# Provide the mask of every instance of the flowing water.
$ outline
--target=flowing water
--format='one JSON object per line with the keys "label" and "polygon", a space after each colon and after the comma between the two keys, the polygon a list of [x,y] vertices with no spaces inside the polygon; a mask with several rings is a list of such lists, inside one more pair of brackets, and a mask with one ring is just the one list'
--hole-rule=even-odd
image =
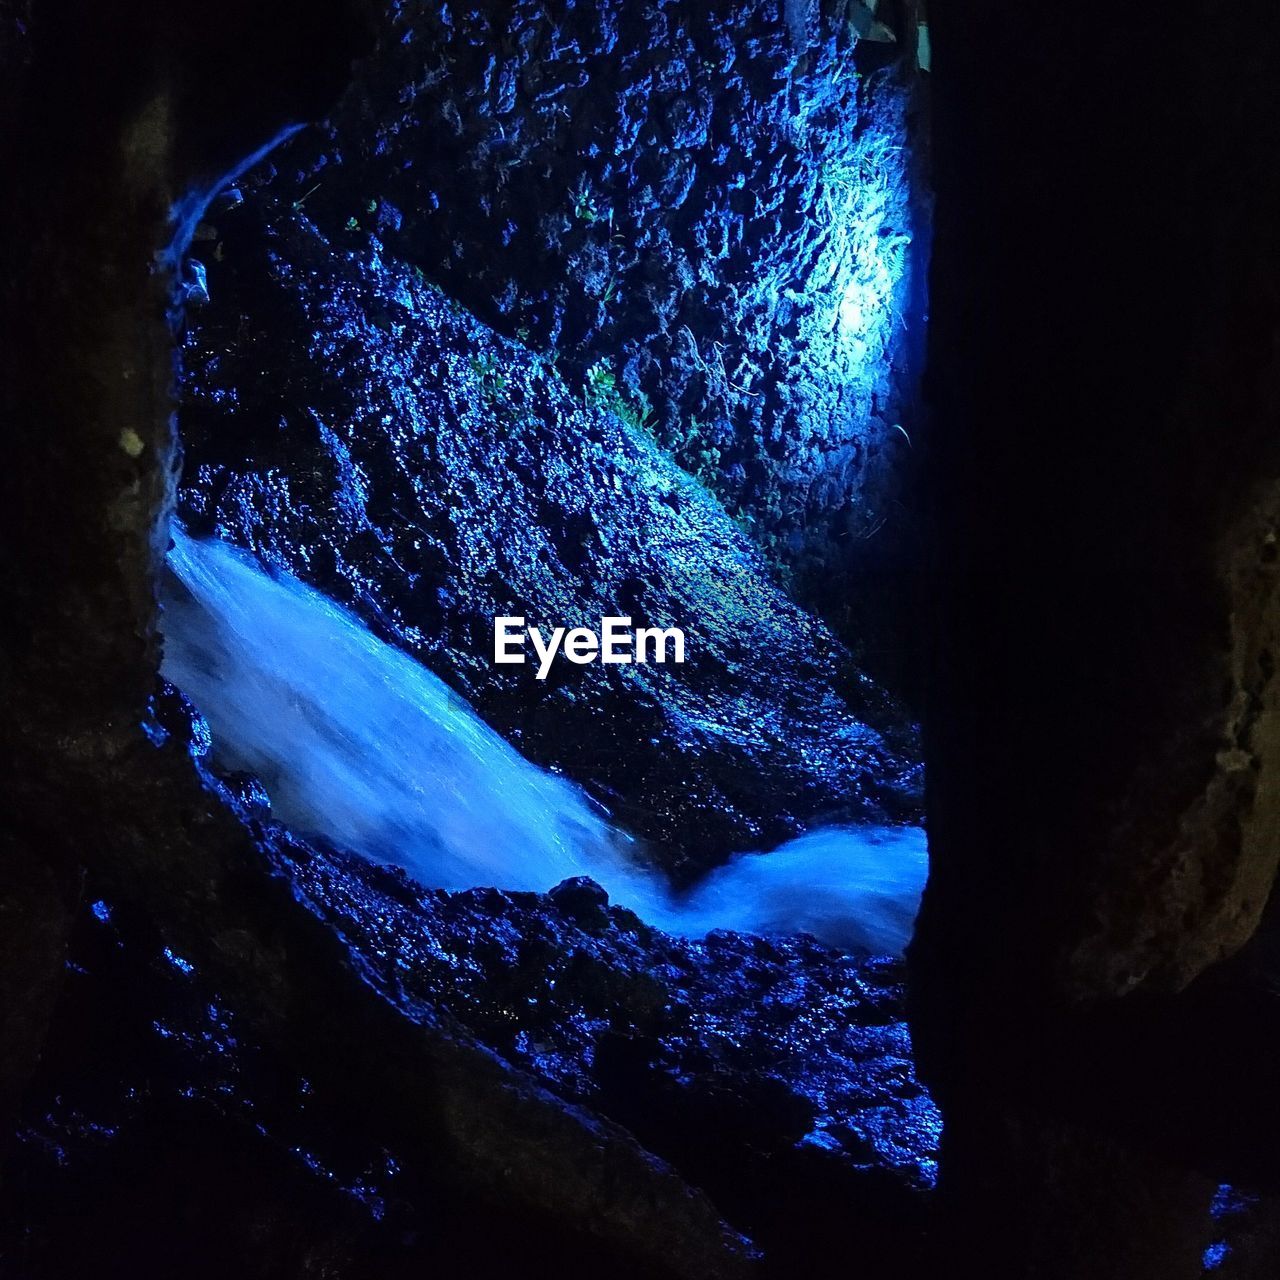
{"label": "flowing water", "polygon": [[453,889],[478,886],[545,891],[570,876],[588,875],[647,921],[668,931],[696,937],[718,927],[770,934],[808,932],[835,946],[899,952],[909,936],[926,872],[925,837],[919,828],[832,827],[815,830],[769,853],[741,855],[677,897],[660,874],[641,866],[634,842],[611,826],[577,787],[529,763],[432,674],[406,654],[382,642],[335,603],[293,578],[266,574],[250,557],[221,542],[196,542],[175,528],[164,594],[165,676],[189,696],[209,722],[219,765],[255,773],[266,786],[274,816],[302,834],[315,833],[370,859],[402,865],[424,884]]}

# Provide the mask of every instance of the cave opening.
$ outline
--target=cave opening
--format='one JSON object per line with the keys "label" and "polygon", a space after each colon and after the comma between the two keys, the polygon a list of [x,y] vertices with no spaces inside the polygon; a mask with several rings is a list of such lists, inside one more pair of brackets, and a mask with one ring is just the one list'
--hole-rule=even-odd
{"label": "cave opening", "polygon": [[[916,23],[866,43],[841,12],[760,16],[739,29],[694,8],[672,14],[530,16],[494,64],[494,15],[391,17],[382,43],[328,119],[237,177],[196,226],[186,265],[178,519],[191,533],[247,548],[264,567],[322,591],[445,683],[454,702],[418,698],[416,723],[367,696],[343,698],[339,666],[281,650],[302,626],[248,636],[273,613],[264,583],[251,608],[185,551],[163,623],[168,674],[212,720],[214,751],[254,774],[295,829],[407,867],[432,886],[548,889],[574,872],[629,886],[649,920],[815,930],[824,940],[902,953],[924,878],[920,753],[901,577],[919,522],[910,505],[927,254],[923,83]],[[611,616],[680,640],[678,663],[659,672],[547,660],[536,671],[497,666],[487,636],[504,618],[522,617],[579,636]],[[491,780],[460,783],[448,757],[467,748],[457,732],[426,752],[436,706],[471,709],[531,761],[573,779],[614,827],[607,839],[566,786],[487,762]],[[393,651],[357,646],[370,668],[365,688],[392,683]],[[503,801],[558,785],[564,802],[520,811]],[[549,49],[575,50],[577,72],[561,82]],[[300,704],[293,742],[278,730]]]}
{"label": "cave opening", "polygon": [[[178,713],[208,780],[246,819],[276,820],[325,851],[294,870],[316,912],[382,967],[366,913],[407,892],[396,949],[414,991],[525,1072],[625,1125],[709,1192],[734,1229],[825,1269],[834,1228],[814,1214],[869,1162],[887,1187],[874,1198],[886,1257],[934,1178],[939,1119],[912,1067],[899,968],[926,873],[918,715],[920,655],[906,629],[919,536],[911,473],[926,434],[918,403],[928,239],[924,83],[914,19],[890,41],[863,42],[842,11],[756,15],[740,26],[697,8],[636,14],[605,8],[524,15],[517,39],[498,38],[492,14],[396,16],[328,120],[290,140],[220,193],[194,230],[185,272],[179,427],[185,457],[162,600],[163,674],[195,704]],[[688,638],[687,660],[659,668],[557,662],[540,671],[495,665],[488,650],[497,618],[584,629],[612,614]],[[679,1119],[727,1073],[739,1101],[768,1099],[758,1137],[730,1115],[709,1159]],[[782,1056],[768,1048],[772,1022],[804,1017],[813,1031]],[[516,952],[489,955],[475,934],[510,931]],[[677,970],[638,1001],[639,970]],[[431,951],[484,974],[484,995]],[[758,1200],[763,1158],[778,1204]],[[794,1176],[815,1200],[797,1217]],[[693,1039],[678,1030],[688,1015],[709,1024]],[[763,1145],[739,1170],[725,1155]],[[788,998],[765,997],[779,980],[797,984]],[[355,884],[368,905],[343,907]],[[577,973],[589,938],[593,972]]]}
{"label": "cave opening", "polygon": [[[352,874],[375,902],[387,886],[358,859],[407,871],[415,904],[400,926],[486,975],[486,999],[411,944],[415,988],[524,1070],[618,1119],[728,1202],[733,1227],[821,1257],[830,1228],[758,1203],[742,1175],[690,1148],[668,1108],[669,1073],[709,1052],[677,1114],[722,1071],[741,1076],[743,1096],[776,1089],[764,1145],[797,1151],[781,1161],[830,1194],[868,1158],[889,1177],[888,1221],[912,1221],[935,1172],[938,1116],[911,1068],[899,968],[926,874],[917,705],[919,655],[901,632],[918,523],[911,511],[928,237],[923,79],[913,25],[897,46],[858,40],[843,14],[759,15],[740,27],[693,7],[676,12],[535,14],[492,66],[493,17],[392,19],[389,34],[323,125],[301,133],[218,195],[195,230],[187,263],[179,425],[185,455],[163,597],[164,675],[189,697],[203,769],[245,816],[269,817],[346,860],[305,874],[315,909],[369,949],[368,925],[337,908]],[[491,636],[499,618],[584,630],[613,615],[687,637],[687,660],[664,666],[494,663]],[[503,975],[453,919],[513,932],[521,952],[550,931],[545,958]],[[673,963],[684,972],[661,983],[677,1014],[642,1015],[624,993],[640,968]],[[771,1020],[803,1017],[820,1030],[759,1072]],[[611,1048],[618,1033],[662,1046],[654,1061],[620,1067]],[[720,976],[746,949],[760,971],[731,995]],[[585,933],[605,996],[572,973]],[[686,1008],[711,1024],[691,1042],[675,1032]],[[867,1107],[864,1080],[879,1071],[898,1082]],[[561,80],[547,58],[572,47],[580,72]],[[787,974],[795,995],[752,1009]],[[732,1120],[727,1150],[754,1141]],[[519,991],[528,1011],[496,1018]]]}

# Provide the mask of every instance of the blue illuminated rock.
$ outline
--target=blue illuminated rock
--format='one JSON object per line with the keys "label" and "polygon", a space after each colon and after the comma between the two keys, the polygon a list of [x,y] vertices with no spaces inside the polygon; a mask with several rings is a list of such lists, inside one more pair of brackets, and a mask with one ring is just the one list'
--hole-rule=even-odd
{"label": "blue illuminated rock", "polygon": [[606,372],[678,463],[717,494],[807,601],[826,612],[841,636],[896,681],[911,679],[914,598],[908,573],[920,540],[909,483],[928,246],[927,196],[910,146],[919,106],[908,30],[899,46],[855,42],[836,5],[720,5],[476,3],[464,9],[405,0],[388,8],[382,45],[324,129],[307,131],[281,152],[276,177],[255,199],[302,207],[326,237],[351,248],[376,236],[387,254],[418,269],[488,325],[554,361],[574,390],[590,384],[592,371]]}
{"label": "blue illuminated rock", "polygon": [[[583,399],[548,360],[498,336],[368,239],[328,241],[304,211],[266,206],[252,198],[225,219],[222,262],[210,271],[213,304],[188,343],[183,426],[188,452],[181,511],[194,533],[219,533],[321,588],[444,677],[527,756],[575,776],[671,866],[706,866],[733,849],[765,847],[818,816],[880,819],[914,813],[913,736],[902,709],[853,665],[846,650],[775,583],[760,551],[708,490],[681,470],[619,399]],[[524,615],[532,626],[592,626],[618,613],[642,626],[681,627],[688,639],[684,665],[554,665],[546,681],[530,666],[493,665],[493,618]]]}

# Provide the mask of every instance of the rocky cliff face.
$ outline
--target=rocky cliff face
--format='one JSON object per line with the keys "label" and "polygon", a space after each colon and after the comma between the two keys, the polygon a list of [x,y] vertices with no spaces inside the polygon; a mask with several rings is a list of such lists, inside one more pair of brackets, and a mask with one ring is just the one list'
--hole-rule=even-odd
{"label": "rocky cliff face", "polygon": [[[705,865],[732,848],[760,847],[815,816],[910,814],[917,785],[910,729],[895,702],[858,671],[834,636],[775,586],[762,555],[714,497],[681,470],[621,400],[573,393],[550,361],[497,336],[366,235],[351,247],[329,242],[303,212],[238,206],[216,214],[219,253],[207,276],[214,299],[188,340],[183,421],[188,453],[180,511],[193,531],[232,538],[326,590],[445,677],[525,753],[574,774],[671,865]],[[534,626],[590,626],[613,614],[631,615],[636,625],[683,628],[689,645],[686,665],[555,665],[546,682],[532,668],[493,665],[493,618],[524,615]]]}
{"label": "rocky cliff face", "polygon": [[[880,525],[892,486],[885,470],[907,438],[890,427],[912,372],[903,336],[911,299],[912,202],[903,145],[908,92],[895,71],[861,72],[841,20],[766,9],[729,17],[700,9],[571,5],[495,10],[406,5],[391,10],[383,44],[325,127],[299,138],[219,204],[196,233],[193,317],[185,345],[183,515],[194,532],[228,536],[331,593],[452,683],[529,756],[577,776],[672,868],[707,866],[729,850],[768,845],[815,818],[911,816],[919,805],[910,717],[858,669],[832,631],[794,604],[777,580],[784,562],[823,557],[829,585],[856,569],[853,531]],[[494,616],[525,615],[533,625],[594,625],[610,613],[689,632],[690,662],[683,668],[558,668],[548,682],[490,663]]]}
{"label": "rocky cliff face", "polygon": [[269,201],[301,202],[324,233],[358,245],[372,232],[395,257],[422,270],[495,330],[523,342],[563,367],[572,385],[613,377],[675,459],[753,525],[781,563],[832,566],[830,552],[894,518],[892,470],[908,449],[900,427],[911,408],[925,249],[924,202],[908,139],[917,97],[913,24],[904,16],[894,45],[858,42],[849,4],[520,3],[398,4],[389,7],[381,55],[367,66],[328,123],[281,154]]}

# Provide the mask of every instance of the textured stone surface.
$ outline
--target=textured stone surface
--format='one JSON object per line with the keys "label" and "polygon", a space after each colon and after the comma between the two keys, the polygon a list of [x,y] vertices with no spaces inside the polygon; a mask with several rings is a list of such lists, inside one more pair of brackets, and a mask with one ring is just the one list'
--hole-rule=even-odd
{"label": "textured stone surface", "polygon": [[[221,258],[207,273],[215,301],[187,339],[182,426],[187,454],[180,509],[192,532],[228,537],[330,594],[442,676],[527,755],[579,778],[670,867],[706,867],[730,850],[766,847],[814,818],[909,816],[920,802],[913,729],[902,707],[854,666],[847,651],[773,582],[762,555],[715,499],[680,470],[651,435],[604,404],[572,393],[555,367],[517,343],[503,341],[366,235],[325,240],[308,216],[272,205],[271,190],[251,186],[246,200],[210,214]],[[534,668],[493,665],[493,618],[522,615],[547,634],[553,626],[588,626],[614,613],[687,632],[687,664],[616,667],[557,663],[544,683]]]}
{"label": "textured stone surface", "polygon": [[[176,194],[196,190],[333,92],[348,45],[346,15],[275,11],[268,30],[231,11],[209,24],[180,7],[154,28],[115,29],[116,12],[74,5],[40,29],[24,132],[5,134],[7,158],[33,176],[4,206],[4,232],[29,253],[6,261],[4,306],[20,339],[5,350],[4,408],[19,429],[5,477],[4,771],[13,832],[4,852],[24,874],[3,879],[3,905],[23,900],[28,929],[5,933],[26,1003],[6,1001],[6,1089],[30,1074],[72,915],[52,886],[89,884],[71,941],[69,977],[42,1064],[27,1095],[16,1198],[5,1200],[4,1261],[33,1276],[79,1273],[112,1252],[134,1275],[165,1274],[179,1252],[193,1273],[399,1275],[467,1252],[481,1264],[515,1261],[571,1274],[737,1276],[752,1269],[750,1248],[671,1160],[697,1170],[656,1114],[622,1117],[671,1154],[660,1160],[604,1112],[603,1099],[703,1098],[702,1070],[725,1085],[711,1145],[758,1161],[757,1137],[799,1174],[801,1203],[834,1203],[852,1186],[884,1187],[861,1203],[868,1216],[881,1201],[916,1222],[909,1139],[893,1137],[924,1101],[910,1077],[894,982],[798,945],[758,970],[736,942],[699,966],[671,1016],[675,1029],[723,978],[723,1018],[757,1046],[742,1055],[710,1053],[724,1033],[675,1035],[652,1070],[594,1026],[605,1053],[598,1079],[571,1073],[579,1018],[601,1020],[597,981],[642,987],[633,969],[651,957],[607,941],[550,1019],[559,1057],[504,1041],[496,1053],[442,996],[442,974],[419,956],[412,1001],[395,987],[376,945],[385,919],[415,931],[402,885],[369,885],[371,873],[267,830],[253,780],[238,779],[225,798],[203,789],[191,765],[181,724],[153,722],[146,702],[155,678],[154,587],[172,491],[170,304],[167,209]],[[772,967],[794,976],[826,1008],[829,1072],[849,1083],[838,1104],[837,1151],[791,1151],[818,1110],[792,1062],[788,1084],[753,1063],[768,1035],[746,1024]],[[756,573],[749,545],[703,495],[695,496],[691,528],[746,562],[770,617],[796,623],[813,646],[839,652]],[[519,923],[570,966],[586,946],[580,901],[571,928],[540,902]],[[501,909],[466,902],[449,944],[480,967]],[[828,681],[806,671],[798,687],[850,734],[834,755],[874,746]],[[803,1245],[773,1205],[731,1205],[791,1257]],[[304,907],[293,887],[322,864],[331,870]],[[497,1005],[490,1001],[474,1020],[497,1043]],[[387,1231],[375,1226],[386,1179],[393,1183]],[[330,927],[358,896],[348,939]],[[469,389],[484,388],[493,371],[468,365]],[[519,377],[555,383],[521,356]],[[848,687],[878,704],[873,687],[853,676]],[[401,272],[395,287],[426,290]],[[581,542],[550,523],[566,547]],[[445,323],[437,294],[427,312]]]}
{"label": "textured stone surface", "polygon": [[[99,1214],[112,1180],[153,1179],[156,1159],[179,1170],[224,1131],[232,1150],[192,1176],[200,1187],[241,1158],[278,1169],[276,1188],[253,1210],[224,1185],[216,1194],[230,1231],[257,1231],[275,1253],[253,1250],[254,1265],[290,1249],[325,1257],[354,1277],[385,1254],[396,1267],[435,1257],[464,1231],[495,1232],[483,1248],[539,1247],[550,1220],[567,1232],[566,1274],[582,1274],[594,1248],[641,1274],[737,1274],[748,1255],[695,1185],[780,1268],[833,1275],[850,1220],[857,1222],[868,1273],[905,1264],[923,1222],[937,1139],[936,1112],[913,1076],[897,971],[882,962],[857,962],[800,939],[775,943],[726,934],[695,944],[666,937],[579,886],[550,895],[435,891],[261,823],[224,787],[182,799],[189,844],[174,846],[172,801],[183,792],[171,776],[155,782],[144,864],[180,856],[190,917],[168,911],[163,933],[150,922],[171,884],[138,898],[133,876],[93,875],[74,941],[68,1001],[23,1121],[17,1215],[35,1235],[22,1247],[33,1275],[77,1255],[53,1225],[76,1202]],[[152,765],[165,774],[184,760],[184,711],[171,699],[163,716],[175,735],[153,750]],[[228,881],[217,868],[242,837],[227,805],[257,834]],[[154,1161],[142,1155],[158,1124],[171,1133]],[[103,1225],[132,1249],[137,1226]],[[516,1214],[517,1228],[485,1225],[498,1212]],[[644,1154],[618,1122],[669,1165]]]}
{"label": "textured stone surface", "polygon": [[[409,1270],[423,1255],[382,1266],[362,1193],[389,1174],[387,1134],[414,1153],[410,1201],[443,1207],[486,1245],[499,1220],[518,1225],[522,1259],[703,1276],[749,1269],[745,1248],[720,1214],[771,1231],[770,1207],[734,1201],[732,1176],[764,1168],[839,1232],[832,1188],[870,1218],[901,1201],[894,1156],[894,1120],[912,1111],[892,983],[796,945],[768,954],[741,940],[660,951],[674,976],[669,1011],[631,968],[642,933],[571,893],[571,925],[543,902],[438,897],[290,843],[198,786],[181,737],[159,746],[140,728],[153,672],[152,599],[172,444],[167,405],[169,281],[151,270],[172,193],[266,138],[283,120],[268,92],[333,87],[306,59],[248,43],[230,75],[222,59],[253,26],[240,12],[186,12],[176,28],[117,30],[118,9],[68,4],[61,30],[79,33],[65,60],[32,67],[44,95],[4,141],[6,171],[27,174],[4,204],[4,306],[16,339],[4,349],[4,418],[15,425],[4,480],[3,772],[11,826],[1,903],[25,902],[26,931],[5,933],[23,991],[4,1010],[6,1088],[28,1075],[70,916],[61,892],[85,865],[110,918],[82,913],[70,997],[31,1099],[64,1098],[58,1069],[95,1060],[104,1083],[163,1078],[152,1101],[115,1093],[126,1114],[115,1146],[90,1107],[40,1108],[24,1131],[36,1182],[9,1242],[55,1244],[49,1274],[62,1275],[56,1248],[97,1247],[84,1223],[114,1228],[137,1249],[156,1206],[168,1241],[217,1275],[219,1245],[252,1243],[262,1275]],[[1199,1275],[1204,1171],[1233,1166],[1275,1180],[1274,997],[1256,973],[1212,966],[1253,927],[1272,865],[1274,478],[1277,142],[1270,102],[1277,15],[1265,5],[1155,28],[1136,11],[1108,10],[1105,22],[995,1],[938,15],[944,158],[936,391],[950,430],[937,438],[942,669],[932,722],[935,878],[916,964],[922,1042],[950,1118],[942,1189],[958,1226],[935,1269],[1157,1280]],[[773,1003],[756,986],[783,972],[830,1021],[802,1026],[830,1071],[869,1066],[878,1089],[866,1098],[756,1057]],[[522,1041],[479,994],[488,977],[507,1000],[532,979],[539,1039]],[[715,1131],[735,1171],[680,1146],[669,1119],[684,1106]],[[218,1091],[230,1036],[252,1048],[273,1087]],[[528,931],[573,978],[557,997],[522,967],[516,935]],[[175,51],[212,52],[182,105],[158,92]],[[1233,1274],[1267,1276],[1270,1226],[1263,1206],[1254,1251],[1226,1259]],[[724,1013],[690,1033],[680,1020],[712,983]],[[315,1130],[355,1142],[303,1174]],[[207,121],[227,130],[234,156],[197,147]],[[827,1115],[836,1145],[793,1150]],[[875,1239],[860,1219],[839,1265]],[[233,1114],[238,1101],[266,1097],[265,1118]],[[724,1204],[694,1192],[678,1168],[717,1188]],[[624,1026],[599,1026],[605,1005],[625,1010]],[[1093,1012],[1068,1019],[1059,1005],[1084,1000]],[[1033,466],[1030,429],[1052,454]],[[59,1155],[83,1162],[60,1182]]]}
{"label": "textured stone surface", "polygon": [[[158,748],[143,727],[155,678],[155,582],[172,495],[170,276],[161,253],[172,236],[169,206],[328,101],[359,43],[347,9],[278,6],[256,23],[239,10],[224,11],[214,31],[186,5],[126,22],[118,7],[74,5],[41,11],[19,127],[4,130],[5,166],[27,176],[0,204],[5,241],[24,250],[4,257],[4,416],[12,434],[1,505],[6,605],[3,638],[4,719],[0,745],[9,831],[3,852],[20,870],[2,877],[6,902],[25,884],[26,928],[5,931],[12,972],[30,975],[17,1005],[0,1010],[5,1031],[39,1029],[65,942],[66,903],[41,887],[75,883],[83,866],[173,951],[211,976],[222,995],[282,1058],[315,1064],[343,1114],[378,1127],[359,1093],[397,1112],[387,1123],[427,1153],[433,1177],[472,1207],[497,1200],[526,1227],[526,1241],[557,1257],[556,1238],[582,1231],[615,1256],[648,1259],[641,1273],[736,1274],[744,1264],[743,1248],[702,1198],[620,1131],[558,1101],[466,1038],[412,1022],[383,1005],[354,977],[340,941],[279,892],[247,828],[200,788],[184,748]],[[38,1036],[6,1041],[5,1092],[30,1072]],[[146,1172],[160,1211],[165,1187],[184,1183],[181,1154]],[[93,1056],[75,1064],[81,1081],[92,1080]],[[559,1170],[543,1161],[566,1138]],[[264,1258],[285,1239],[258,1240]],[[28,1239],[20,1221],[6,1248]],[[176,81],[190,94],[176,101],[168,89]],[[209,1142],[191,1147],[195,1167]]]}
{"label": "textured stone surface", "polygon": [[914,29],[903,15],[898,45],[856,44],[845,4],[576,3],[407,3],[389,6],[382,52],[364,68],[328,125],[281,152],[270,200],[303,202],[324,233],[358,244],[370,232],[499,331],[555,359],[578,384],[598,362],[652,409],[652,430],[789,564],[816,554],[826,574],[835,570],[831,539],[847,561],[850,541],[896,518],[892,471],[908,449],[899,425],[913,395],[925,257],[924,202],[909,155]]}

